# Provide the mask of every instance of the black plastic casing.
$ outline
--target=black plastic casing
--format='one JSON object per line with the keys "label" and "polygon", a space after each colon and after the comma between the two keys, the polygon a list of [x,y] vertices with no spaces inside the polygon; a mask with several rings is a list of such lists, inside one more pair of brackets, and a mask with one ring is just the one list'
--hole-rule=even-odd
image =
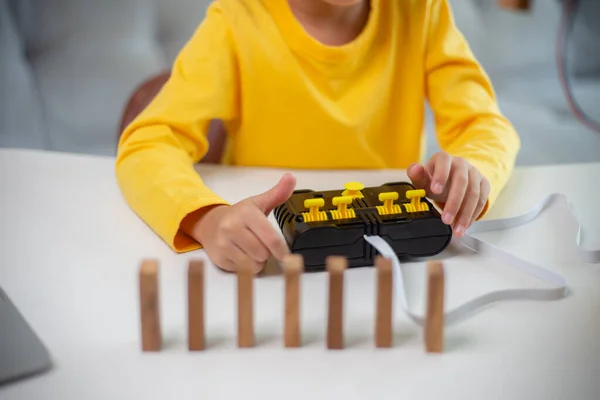
{"label": "black plastic casing", "polygon": [[[333,197],[342,196],[343,190],[336,190],[320,192],[309,190],[296,190],[289,200],[274,209],[274,216],[292,252],[303,256],[306,271],[316,271],[325,270],[327,256],[343,256],[347,258],[349,267],[373,266],[377,251],[364,239],[364,235],[377,235],[385,239],[400,259],[430,257],[440,253],[448,246],[452,238],[452,228],[442,221],[439,213],[428,199],[423,198],[419,201],[429,204],[429,211],[408,213],[402,204],[411,202],[405,195],[407,191],[416,189],[412,184],[405,182],[394,182],[375,187],[364,188],[361,192],[364,198],[355,198],[349,208],[354,209],[357,218],[337,220],[333,219],[329,211],[337,209],[332,203]],[[305,222],[301,213],[309,211],[304,207],[304,199],[322,197],[326,203],[320,210],[327,211],[328,221]],[[379,215],[376,206],[382,205],[377,196],[383,192],[398,192],[399,198],[393,203],[402,205],[402,214]]]}

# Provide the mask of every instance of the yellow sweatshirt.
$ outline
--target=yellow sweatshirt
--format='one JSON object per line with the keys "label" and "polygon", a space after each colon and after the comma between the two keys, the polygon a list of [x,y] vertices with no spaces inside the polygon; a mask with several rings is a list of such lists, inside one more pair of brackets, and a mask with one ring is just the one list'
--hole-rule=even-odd
{"label": "yellow sweatshirt", "polygon": [[427,100],[435,115],[436,133],[440,148],[473,164],[491,182],[491,193],[487,207],[491,206],[511,174],[520,145],[518,135],[498,109],[491,84],[455,25],[447,0],[373,0],[369,21],[359,37],[349,44],[336,47],[324,45],[309,36],[295,18],[286,0],[217,0],[210,7],[205,18],[176,59],[170,79],[156,98],[123,133],[120,140],[116,165],[117,179],[128,205],[167,243],[178,252],[196,249],[202,246],[180,231],[180,224],[187,214],[205,206],[228,203],[205,185],[193,167],[207,152],[206,128],[212,119],[224,120],[228,133],[225,163],[235,165],[309,169],[352,169],[405,168],[414,162],[421,162],[425,151],[424,107]]}

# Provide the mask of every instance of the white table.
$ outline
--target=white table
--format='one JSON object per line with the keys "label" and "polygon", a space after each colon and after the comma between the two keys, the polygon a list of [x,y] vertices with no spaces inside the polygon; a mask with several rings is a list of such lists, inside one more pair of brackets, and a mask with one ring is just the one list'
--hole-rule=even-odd
{"label": "white table", "polygon": [[[50,373],[0,389],[1,400],[32,399],[146,399],[344,399],[599,399],[600,391],[600,265],[586,264],[574,258],[576,225],[567,208],[558,204],[528,225],[509,231],[486,233],[484,238],[566,276],[574,293],[558,302],[518,302],[497,304],[446,331],[446,353],[432,356],[423,351],[422,333],[396,308],[394,349],[373,349],[374,285],[372,268],[351,269],[346,276],[346,350],[330,351],[325,350],[326,274],[306,274],[302,287],[303,349],[289,350],[282,348],[283,281],[280,275],[272,274],[256,279],[256,324],[258,343],[254,349],[236,349],[235,276],[207,268],[207,331],[209,348],[205,352],[189,354],[186,347],[186,266],[190,257],[204,257],[202,251],[176,256],[126,206],[114,181],[114,159],[52,153],[4,150],[0,151],[0,283],[50,349],[56,364]],[[586,247],[600,247],[600,163],[518,169],[488,218],[504,217],[523,212],[545,195],[555,191],[567,192],[584,226]],[[452,252],[452,248],[443,255],[448,265],[448,307],[495,288],[537,285],[529,279],[483,257]],[[155,355],[140,352],[137,276],[139,262],[147,256],[161,260],[161,299],[165,349]],[[282,171],[209,167],[199,167],[208,184],[232,202],[267,189],[278,180]],[[359,180],[369,186],[407,178],[402,171],[318,172],[297,172],[298,188],[329,189],[342,186],[346,180]],[[410,264],[411,297],[419,310],[422,305],[423,264]]]}

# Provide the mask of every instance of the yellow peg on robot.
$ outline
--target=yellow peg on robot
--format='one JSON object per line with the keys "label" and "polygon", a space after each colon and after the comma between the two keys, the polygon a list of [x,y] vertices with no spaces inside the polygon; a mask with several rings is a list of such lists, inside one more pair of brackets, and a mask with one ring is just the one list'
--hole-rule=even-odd
{"label": "yellow peg on robot", "polygon": [[338,219],[355,218],[355,213],[354,209],[348,208],[347,206],[352,203],[353,199],[351,196],[341,196],[332,198],[332,204],[338,208],[331,211],[332,216],[334,219]]}
{"label": "yellow peg on robot", "polygon": [[364,184],[363,184],[359,182],[347,182],[344,187],[345,189],[342,194],[342,196],[348,196],[352,198],[362,198],[364,197],[362,193],[361,192],[364,188]]}
{"label": "yellow peg on robot", "polygon": [[425,190],[420,189],[418,190],[410,190],[406,192],[407,199],[411,200],[410,204],[403,204],[407,212],[420,212],[429,210],[427,203],[421,202],[420,203],[420,199],[424,197],[426,193]]}
{"label": "yellow peg on robot", "polygon": [[304,221],[305,222],[327,221],[327,212],[318,210],[325,205],[323,198],[311,198],[304,201],[304,207],[309,209],[309,211],[302,213]]}
{"label": "yellow peg on robot", "polygon": [[379,201],[383,202],[383,205],[376,206],[380,215],[399,214],[402,212],[399,204],[392,203],[399,198],[398,192],[381,192],[378,197]]}

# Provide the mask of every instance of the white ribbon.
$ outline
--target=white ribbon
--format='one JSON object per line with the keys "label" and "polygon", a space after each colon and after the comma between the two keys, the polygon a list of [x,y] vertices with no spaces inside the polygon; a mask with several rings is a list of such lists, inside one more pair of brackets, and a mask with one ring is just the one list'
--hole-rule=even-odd
{"label": "white ribbon", "polygon": [[[545,198],[529,211],[523,215],[502,219],[478,221],[470,227],[460,241],[465,248],[498,260],[551,286],[544,289],[510,289],[491,292],[467,302],[445,313],[445,326],[450,326],[459,322],[478,309],[496,302],[511,300],[528,300],[549,301],[564,298],[567,294],[567,282],[565,278],[551,271],[515,256],[493,245],[476,238],[470,235],[477,233],[513,228],[523,225],[533,220],[546,208],[559,199],[564,199],[573,215],[573,211],[570,203],[565,195],[557,193]],[[419,326],[424,326],[424,317],[409,310],[404,280],[404,273],[397,256],[389,244],[379,236],[372,236],[364,235],[365,239],[383,256],[390,259],[393,265],[393,275],[395,286],[395,295],[399,298],[402,308],[406,315]],[[578,228],[576,243],[580,259],[589,263],[600,263],[600,248],[591,250],[582,248],[581,244],[582,228],[578,220]]]}

